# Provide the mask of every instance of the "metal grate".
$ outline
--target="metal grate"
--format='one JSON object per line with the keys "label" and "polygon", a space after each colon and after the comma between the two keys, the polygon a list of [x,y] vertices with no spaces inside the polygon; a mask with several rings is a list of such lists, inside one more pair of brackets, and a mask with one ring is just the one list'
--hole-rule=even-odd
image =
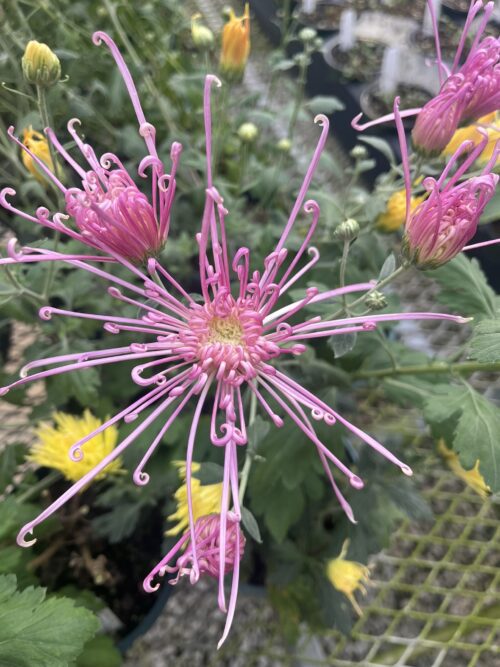
{"label": "metal grate", "polygon": [[374,589],[367,604],[363,605],[364,615],[356,624],[349,639],[333,632],[320,638],[326,659],[312,663],[345,667],[361,664],[365,667],[379,667],[387,665],[398,667],[500,667],[500,506],[492,500],[485,501],[448,472],[443,472],[440,463],[428,462],[431,470],[426,479],[426,496],[436,515],[435,522],[404,523],[394,536],[391,548],[376,558],[373,573]]}

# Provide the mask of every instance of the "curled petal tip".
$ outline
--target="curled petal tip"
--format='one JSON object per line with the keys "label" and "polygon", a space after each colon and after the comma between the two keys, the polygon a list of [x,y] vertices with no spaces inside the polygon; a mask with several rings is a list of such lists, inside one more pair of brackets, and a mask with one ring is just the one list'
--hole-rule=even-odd
{"label": "curled petal tip", "polygon": [[12,125],[10,125],[7,130],[7,134],[10,136],[13,136],[15,132],[15,127]]}
{"label": "curled petal tip", "polygon": [[67,122],[67,126],[68,130],[73,131],[74,129],[74,124],[81,125],[81,120],[75,117],[76,118],[72,118]]}
{"label": "curled petal tip", "polygon": [[306,201],[303,207],[303,210],[307,213],[316,212],[320,210],[320,206],[316,200],[311,199]]}
{"label": "curled petal tip", "polygon": [[151,585],[152,577],[150,574],[143,582],[143,588],[145,592],[150,593],[154,592],[158,590],[161,584]]}
{"label": "curled petal tip", "polygon": [[133,475],[133,479],[134,483],[138,486],[144,486],[148,484],[150,479],[150,478],[149,474],[148,474],[143,471],[139,469],[135,470],[135,471]]}
{"label": "curled petal tip", "polygon": [[83,458],[83,452],[80,446],[76,445],[78,446],[72,446],[69,451],[69,457],[72,461],[77,462],[81,461]]}
{"label": "curled petal tip", "polygon": [[9,386],[3,386],[5,387],[0,387],[0,396],[4,396],[5,395],[9,392],[10,388]]}
{"label": "curled petal tip", "polygon": [[39,309],[39,316],[41,319],[48,320],[46,321],[51,320],[52,316],[52,308],[48,306],[45,306]]}
{"label": "curled petal tip", "polygon": [[404,474],[408,476],[412,476],[413,475],[413,471],[409,465],[403,464],[402,466],[401,464],[401,469]]}
{"label": "curled petal tip", "polygon": [[474,317],[462,317],[458,316],[456,321],[463,324],[468,323],[474,320]]}
{"label": "curled petal tip", "polygon": [[28,540],[25,539],[27,535],[33,535],[33,527],[29,524],[22,528],[18,535],[16,539],[17,544],[21,547],[26,548],[33,546],[38,540],[35,538]]}
{"label": "curled petal tip", "polygon": [[322,114],[315,115],[314,122],[318,124],[322,127],[329,127],[329,121],[326,115]]}
{"label": "curled petal tip", "polygon": [[364,483],[362,479],[356,475],[352,475],[349,479],[349,481],[352,487],[358,490],[362,489],[364,487]]}
{"label": "curled petal tip", "polygon": [[219,89],[222,85],[221,81],[216,75],[212,74],[208,74],[206,77],[206,80],[209,85],[212,85],[214,82]]}
{"label": "curled petal tip", "polygon": [[108,34],[103,31],[95,31],[92,36],[92,40],[94,44],[95,45],[99,46],[102,42],[102,41],[107,42],[112,42],[111,38]]}
{"label": "curled petal tip", "polygon": [[359,122],[361,119],[363,115],[363,113],[361,112],[354,117],[351,122],[351,126],[355,129],[359,129]]}
{"label": "curled petal tip", "polygon": [[171,147],[171,153],[170,151],[171,158],[173,158],[177,156],[182,152],[183,148],[182,144],[180,142],[174,141]]}

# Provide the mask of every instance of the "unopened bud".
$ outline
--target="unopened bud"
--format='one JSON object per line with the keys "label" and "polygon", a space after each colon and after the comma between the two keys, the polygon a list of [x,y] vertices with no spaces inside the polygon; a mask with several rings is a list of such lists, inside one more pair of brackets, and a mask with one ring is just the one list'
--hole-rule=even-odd
{"label": "unopened bud", "polygon": [[311,42],[316,38],[317,34],[317,33],[315,29],[306,27],[301,30],[298,34],[299,39],[303,42],[306,43]]}
{"label": "unopened bud", "polygon": [[366,158],[368,153],[366,147],[363,146],[358,144],[351,149],[350,154],[352,158],[357,160]]}
{"label": "unopened bud", "polygon": [[351,241],[355,239],[359,233],[359,225],[357,221],[353,219],[348,219],[338,225],[334,232],[334,236],[338,239],[344,241]]}
{"label": "unopened bud", "polygon": [[198,20],[202,17],[199,13],[192,16],[191,21],[191,35],[194,45],[200,49],[208,49],[212,47],[214,43],[214,34],[208,27],[200,24]]}
{"label": "unopened bud", "polygon": [[32,84],[43,87],[49,87],[58,82],[61,76],[61,68],[59,59],[53,51],[45,44],[32,40],[27,45],[22,60],[22,67],[23,73],[27,81]]}
{"label": "unopened bud", "polygon": [[384,309],[387,305],[387,301],[385,295],[378,291],[373,291],[366,299],[365,303],[370,310],[375,311]]}
{"label": "unopened bud", "polygon": [[292,145],[292,144],[290,140],[286,138],[282,138],[277,144],[277,149],[281,152],[286,154],[290,153]]}
{"label": "unopened bud", "polygon": [[245,122],[239,127],[237,132],[239,137],[242,141],[246,143],[250,143],[254,142],[258,135],[258,129],[256,125],[250,122]]}

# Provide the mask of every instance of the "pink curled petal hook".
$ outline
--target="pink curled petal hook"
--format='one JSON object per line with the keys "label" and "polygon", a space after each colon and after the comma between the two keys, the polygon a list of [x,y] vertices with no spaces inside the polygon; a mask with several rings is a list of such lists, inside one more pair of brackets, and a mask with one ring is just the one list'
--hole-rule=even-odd
{"label": "pink curled petal hook", "polygon": [[144,486],[148,484],[150,480],[150,475],[142,470],[138,467],[139,468],[136,468],[133,474],[133,479],[134,483],[138,486]]}
{"label": "pink curled petal hook", "polygon": [[33,530],[36,524],[35,522],[31,522],[27,524],[20,530],[16,539],[18,546],[25,548],[32,547],[37,541],[37,537],[30,540],[26,540],[26,536],[29,535],[33,536]]}

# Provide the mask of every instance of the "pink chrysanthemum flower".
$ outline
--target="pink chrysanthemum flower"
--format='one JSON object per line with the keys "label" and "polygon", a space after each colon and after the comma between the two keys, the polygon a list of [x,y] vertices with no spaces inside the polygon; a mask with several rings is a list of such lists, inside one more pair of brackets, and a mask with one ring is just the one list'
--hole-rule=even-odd
{"label": "pink chrysanthemum flower", "polygon": [[[438,28],[432,0],[428,0],[434,29],[436,48],[437,63],[441,85],[439,93],[421,108],[412,109],[401,112],[401,117],[418,116],[412,132],[412,141],[416,150],[426,155],[433,156],[439,155],[449,142],[460,125],[471,123],[484,115],[497,110],[500,106],[500,38],[487,37],[481,41],[481,37],[494,8],[494,2],[488,2],[484,7],[484,13],[464,64],[459,66],[469,32],[475,17],[483,7],[483,0],[472,1],[451,69],[442,61]],[[362,113],[351,121],[354,128],[361,131],[378,124],[394,119],[394,115],[390,114],[364,124],[359,124]]]}
{"label": "pink chrysanthemum flower", "polygon": [[[8,134],[43,172],[46,176],[63,194],[66,204],[66,214],[56,213],[51,220],[49,211],[43,207],[38,208],[34,217],[16,209],[6,200],[5,194],[14,195],[15,190],[6,189],[0,203],[8,210],[24,218],[61,232],[86,244],[110,254],[117,259],[123,258],[134,263],[142,262],[159,253],[167,238],[170,221],[170,214],[176,187],[175,175],[182,146],[178,143],[173,143],[171,151],[172,168],[170,174],[165,174],[164,166],[158,156],[155,143],[155,128],[147,122],[129,71],[117,47],[107,34],[98,31],[93,35],[94,44],[100,44],[102,40],[110,49],[122,74],[130,95],[138,120],[140,134],[144,139],[148,152],[139,165],[138,172],[141,177],[147,178],[147,170],[151,169],[151,201],[140,191],[117,156],[107,152],[98,159],[92,147],[81,140],[74,126],[81,123],[78,119],[71,119],[67,124],[68,131],[87,164],[86,170],[75,160],[61,144],[51,128],[46,128],[45,132],[54,149],[59,153],[81,181],[81,187],[66,187],[51,169],[35,154],[14,136],[14,127],[9,127]],[[71,217],[75,221],[73,226],[64,223]]]}
{"label": "pink chrysanthemum flower", "polygon": [[[474,145],[472,141],[464,141],[454,153],[438,179],[428,177],[424,179],[423,185],[429,194],[412,212],[411,207],[411,180],[405,134],[398,106],[400,98],[396,98],[394,104],[394,112],[401,151],[406,193],[406,210],[405,231],[403,241],[403,252],[408,260],[421,269],[429,269],[436,268],[447,262],[463,250],[490,244],[466,245],[476,232],[480,217],[494,194],[500,176],[492,172],[500,152],[500,145],[496,145],[491,158],[480,175],[459,181],[483,151],[488,142],[488,136],[486,132],[479,130],[484,136],[483,141],[471,150]],[[470,150],[466,158],[449,179],[453,168],[457,166],[460,156]]]}
{"label": "pink chrysanthemum flower", "polygon": [[[133,383],[144,390],[142,396],[71,447],[68,455],[74,460],[82,459],[85,444],[112,424],[137,421],[137,426],[97,465],[20,530],[18,545],[31,546],[37,539],[27,540],[36,526],[56,512],[129,447],[151,425],[157,426],[157,433],[132,475],[137,485],[147,484],[149,477],[144,468],[175,419],[193,403],[194,412],[187,440],[186,472],[189,518],[189,563],[194,581],[202,571],[215,573],[215,561],[219,564],[219,607],[226,611],[224,580],[229,561],[233,563],[233,580],[222,643],[228,634],[234,612],[238,587],[240,543],[233,541],[241,515],[238,482],[237,449],[247,444],[247,428],[257,407],[279,428],[287,417],[294,422],[316,449],[335,494],[350,520],[355,521],[351,507],[336,484],[330,465],[338,469],[355,489],[361,489],[364,482],[321,441],[313,423],[318,420],[332,426],[336,421],[408,475],[413,471],[377,441],[348,421],[312,392],[281,370],[280,362],[303,353],[310,340],[375,329],[378,323],[407,319],[445,319],[457,322],[468,321],[458,316],[435,313],[374,314],[333,319],[310,315],[307,306],[328,301],[345,294],[375,289],[372,282],[323,291],[309,286],[300,299],[290,302],[288,292],[319,260],[319,251],[310,244],[321,214],[317,202],[305,198],[328,136],[328,119],[321,115],[315,118],[322,132],[288,220],[274,250],[265,258],[262,270],[252,267],[250,250],[243,246],[230,255],[225,223],[227,211],[212,179],[210,95],[212,84],[221,85],[216,76],[206,76],[204,96],[207,183],[205,205],[198,241],[201,302],[197,302],[155,258],[149,258],[145,270],[105,246],[111,255],[129,269],[135,283],[115,276],[95,264],[107,260],[101,256],[72,255],[28,246],[17,252],[14,239],[8,243],[8,257],[0,260],[3,265],[56,261],[85,270],[111,283],[108,292],[115,299],[138,308],[136,317],[76,312],[48,306],[39,311],[43,320],[59,315],[101,321],[107,333],[129,332],[131,341],[128,345],[81,353],[70,353],[28,363],[21,371],[21,379],[2,389],[1,393],[36,380],[106,364],[135,361],[131,375]],[[211,413],[210,443],[223,449],[224,469],[218,540],[214,540],[214,525],[210,524],[210,544],[218,546],[219,554],[207,562],[203,530],[193,521],[192,480],[193,451],[202,411]],[[286,248],[299,215],[303,210],[310,222],[298,250],[292,253]],[[131,78],[109,37],[97,32],[94,41],[105,40],[117,60],[137,111],[139,104]],[[247,417],[246,398],[254,408]],[[1,194],[5,205],[6,200],[8,189]],[[145,581],[150,588],[151,575]]]}
{"label": "pink chrysanthemum flower", "polygon": [[[203,574],[216,579],[220,577],[221,572],[227,573],[234,572],[234,580],[238,582],[240,562],[244,554],[245,538],[240,527],[240,508],[235,505],[235,512],[227,512],[225,527],[222,522],[220,514],[213,514],[201,517],[196,521],[193,532],[189,531],[184,534],[167,554],[154,568],[145,579],[143,585],[146,592],[154,592],[159,588],[159,584],[153,584],[153,580],[158,576],[162,578],[166,573],[177,576],[169,579],[168,584],[176,585],[182,576],[189,575],[190,583],[195,584]],[[231,626],[236,604],[237,587],[232,587],[228,610],[227,629]],[[221,549],[221,531],[223,531],[224,549]],[[173,566],[169,564],[176,556],[181,551]],[[223,597],[220,603],[223,609],[225,602]],[[220,646],[226,637],[219,641]],[[237,469],[235,473],[237,481]]]}

